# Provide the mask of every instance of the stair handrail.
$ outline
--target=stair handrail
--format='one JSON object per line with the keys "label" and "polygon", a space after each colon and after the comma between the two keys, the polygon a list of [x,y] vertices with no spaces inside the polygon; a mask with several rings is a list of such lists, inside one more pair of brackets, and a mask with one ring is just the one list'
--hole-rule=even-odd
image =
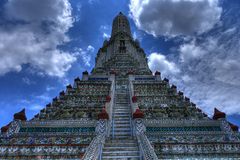
{"label": "stair handrail", "polygon": [[111,81],[112,81],[111,87],[109,95],[111,98],[110,102],[106,102],[105,104],[106,110],[109,116],[109,124],[107,134],[108,138],[109,137],[111,132],[111,128],[113,117],[113,109],[115,102],[115,96],[114,98],[115,94],[115,75],[111,75],[109,79]]}
{"label": "stair handrail", "polygon": [[[144,160],[158,160],[158,158],[150,142],[146,136],[145,134],[146,128],[143,122],[143,119],[141,118],[136,118],[138,119],[134,119],[134,123],[132,125],[134,130],[134,134],[136,135],[138,143],[140,150],[140,156],[143,157]],[[138,105],[135,101],[133,104],[132,98],[134,95],[134,89],[132,81],[135,79],[134,76],[135,75],[129,75],[129,85],[130,101],[132,114],[131,115],[138,109]]]}
{"label": "stair handrail", "polygon": [[104,119],[100,119],[97,124],[96,129],[96,137],[92,140],[85,153],[82,159],[83,160],[101,160],[102,154],[102,149],[104,146],[106,137],[108,133],[109,120]]}
{"label": "stair handrail", "polygon": [[90,144],[87,149],[87,150],[84,155],[82,159],[85,160],[98,160],[100,159],[99,156],[100,158],[102,153],[101,148],[102,148],[105,141],[105,136],[99,135],[95,137]]}
{"label": "stair handrail", "polygon": [[133,128],[132,117],[130,115],[129,120],[130,118],[130,125],[131,135],[133,138]]}
{"label": "stair handrail", "polygon": [[142,156],[143,160],[158,160],[158,158],[154,150],[154,148],[153,148],[145,134],[139,134],[141,135],[137,135],[137,137],[138,143],[140,147],[140,151],[141,155],[139,156]]}
{"label": "stair handrail", "polygon": [[134,131],[134,129],[132,120],[132,116],[136,109],[136,107],[132,101],[132,97],[134,94],[133,86],[132,82],[133,78],[133,75],[129,75],[129,82],[128,86],[129,98],[131,110],[130,123],[131,134],[133,137]]}
{"label": "stair handrail", "polygon": [[134,119],[135,124],[134,128],[135,126],[135,132],[139,146],[140,146],[140,152],[144,160],[158,160],[158,158],[150,142],[145,134],[146,128],[143,122],[143,119],[139,119],[141,118],[137,119]]}
{"label": "stair handrail", "polygon": [[[114,138],[114,127],[115,123],[114,125],[114,119],[112,122],[112,138]],[[113,118],[114,118],[114,117],[113,116]]]}
{"label": "stair handrail", "polygon": [[131,110],[132,114],[135,112],[138,107],[138,104],[137,103],[133,103],[132,100],[133,95],[134,97],[134,89],[132,81],[133,81],[134,77],[133,75],[129,75],[129,88],[130,100]]}

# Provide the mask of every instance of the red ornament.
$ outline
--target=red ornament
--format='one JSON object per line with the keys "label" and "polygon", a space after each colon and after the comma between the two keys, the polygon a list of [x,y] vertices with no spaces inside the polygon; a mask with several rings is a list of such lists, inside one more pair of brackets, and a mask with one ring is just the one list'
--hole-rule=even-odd
{"label": "red ornament", "polygon": [[213,119],[216,120],[222,118],[226,118],[226,114],[225,113],[220,111],[216,108],[214,108],[214,112]]}
{"label": "red ornament", "polygon": [[133,119],[140,118],[144,118],[144,114],[140,109],[136,109],[136,110],[133,114]]}
{"label": "red ornament", "polygon": [[106,96],[106,102],[110,102],[111,101],[111,97],[110,96]]}
{"label": "red ornament", "polygon": [[229,122],[230,128],[231,126],[232,131],[238,131],[239,128],[237,128],[239,127]]}
{"label": "red ornament", "polygon": [[132,97],[132,102],[135,103],[137,102],[137,97],[135,96]]}
{"label": "red ornament", "polygon": [[1,130],[2,133],[6,133],[9,128],[11,124],[11,122],[5,126],[2,127]]}
{"label": "red ornament", "polygon": [[129,75],[133,75],[134,73],[134,71],[133,70],[129,70],[127,74]]}
{"label": "red ornament", "polygon": [[111,70],[110,73],[111,74],[112,74],[116,75],[116,71],[115,70]]}
{"label": "red ornament", "polygon": [[23,110],[19,112],[14,114],[14,120],[18,120],[25,121],[27,120],[25,112],[25,109],[23,109]]}
{"label": "red ornament", "polygon": [[98,114],[98,120],[101,119],[107,119],[108,121],[109,117],[108,113],[107,113],[105,108],[103,108],[101,113]]}

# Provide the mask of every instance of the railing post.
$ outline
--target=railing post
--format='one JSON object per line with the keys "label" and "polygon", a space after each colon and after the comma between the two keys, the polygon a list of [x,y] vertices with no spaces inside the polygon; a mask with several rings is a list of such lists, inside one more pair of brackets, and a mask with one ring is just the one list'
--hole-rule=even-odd
{"label": "railing post", "polygon": [[114,138],[114,121],[112,121],[112,138]]}
{"label": "railing post", "polygon": [[99,154],[99,158],[97,159],[102,160],[102,144],[100,142],[99,147],[100,149]]}

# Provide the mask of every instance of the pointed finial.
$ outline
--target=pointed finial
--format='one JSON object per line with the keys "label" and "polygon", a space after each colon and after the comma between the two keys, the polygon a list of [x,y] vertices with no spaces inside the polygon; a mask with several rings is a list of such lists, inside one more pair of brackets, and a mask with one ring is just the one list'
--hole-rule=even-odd
{"label": "pointed finial", "polygon": [[216,108],[214,108],[214,112],[213,119],[216,120],[222,118],[226,118],[226,114],[225,113],[220,111]]}
{"label": "pointed finial", "polygon": [[25,108],[23,109],[19,112],[14,114],[14,120],[18,120],[25,121],[27,120],[25,112]]}

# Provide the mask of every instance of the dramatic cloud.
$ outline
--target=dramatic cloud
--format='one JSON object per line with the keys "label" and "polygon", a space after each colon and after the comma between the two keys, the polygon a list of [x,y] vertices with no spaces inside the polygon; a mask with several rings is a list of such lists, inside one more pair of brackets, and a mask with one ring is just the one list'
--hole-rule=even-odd
{"label": "dramatic cloud", "polygon": [[149,67],[153,72],[154,73],[156,71],[161,71],[164,76],[173,75],[174,75],[180,72],[180,71],[175,64],[175,63],[168,61],[165,56],[159,53],[151,53],[148,58],[148,63]]}
{"label": "dramatic cloud", "polygon": [[[234,114],[240,114],[240,102],[239,98],[240,92],[240,41],[239,39],[240,35],[240,27],[239,29],[240,20],[236,17],[240,16],[239,12],[240,6],[234,3],[225,8],[221,16],[221,20],[210,30],[204,33],[190,37],[179,45],[178,50],[175,54],[171,54],[165,57],[154,53],[149,56],[149,66],[153,71],[158,70],[163,72],[163,76],[167,76],[170,80],[170,82],[176,84],[180,90],[184,91],[185,95],[187,96],[207,113],[211,115],[215,106],[229,115]],[[150,4],[151,1],[146,1],[143,8]],[[173,72],[175,69],[170,68],[177,68],[182,72]],[[180,0],[176,0],[171,3],[180,3]],[[180,20],[185,21],[183,14]],[[174,60],[174,63],[166,60],[166,59]],[[229,1],[225,1],[225,5],[227,5]],[[212,6],[214,1],[209,2]],[[167,64],[171,63],[176,67]],[[207,16],[211,17],[211,13]],[[199,2],[204,3],[201,0]],[[196,4],[197,2],[191,2]]]}
{"label": "dramatic cloud", "polygon": [[197,44],[196,40],[194,38],[190,43],[186,43],[180,46],[181,60],[183,62],[190,62],[188,61],[204,58],[204,55],[209,54],[207,53],[212,52],[216,49],[217,45],[217,42],[213,39],[207,39],[203,42],[201,44]]}
{"label": "dramatic cloud", "polygon": [[[240,36],[240,29],[231,29],[220,27],[214,29],[216,33],[206,36],[201,36],[187,43],[180,45],[179,50],[179,55],[175,55],[175,64],[172,62],[166,61],[166,57],[154,53],[149,56],[149,65],[152,70],[159,70],[163,72],[163,76],[169,77],[172,83],[176,84],[186,95],[190,97],[192,101],[196,103],[209,114],[212,114],[215,106],[228,114],[240,114],[239,96],[240,94],[240,56],[240,41],[238,37]],[[180,69],[182,73],[174,72],[176,68]]]}
{"label": "dramatic cloud", "polygon": [[5,19],[0,20],[5,25],[0,25],[0,75],[13,71],[21,72],[23,64],[29,65],[39,72],[52,76],[57,76],[61,77],[71,68],[71,64],[77,59],[73,55],[60,49],[58,47],[70,40],[66,34],[66,33],[73,24],[73,19],[71,15],[71,7],[68,0],[43,0],[39,1],[25,0],[8,0],[5,5],[3,12]]}
{"label": "dramatic cloud", "polygon": [[162,35],[172,36],[183,35],[193,35],[196,33],[202,33],[212,28],[217,21],[218,23],[221,13],[222,9],[218,5],[218,0],[131,0],[129,7],[130,7],[130,13],[136,24],[138,28],[143,30],[155,36]]}
{"label": "dramatic cloud", "polygon": [[217,34],[213,36],[209,36],[210,38],[205,39],[205,42],[190,42],[189,44],[185,44],[180,47],[180,54],[182,62],[179,66],[184,70],[187,75],[191,76],[191,80],[185,81],[183,80],[185,87],[186,93],[190,95],[194,100],[199,102],[209,112],[216,106],[225,111],[229,114],[240,113],[239,97],[240,91],[240,64],[238,63],[240,60],[239,53],[240,55],[240,43],[237,39],[236,42],[234,37],[239,36],[239,30],[233,33],[229,33]]}

